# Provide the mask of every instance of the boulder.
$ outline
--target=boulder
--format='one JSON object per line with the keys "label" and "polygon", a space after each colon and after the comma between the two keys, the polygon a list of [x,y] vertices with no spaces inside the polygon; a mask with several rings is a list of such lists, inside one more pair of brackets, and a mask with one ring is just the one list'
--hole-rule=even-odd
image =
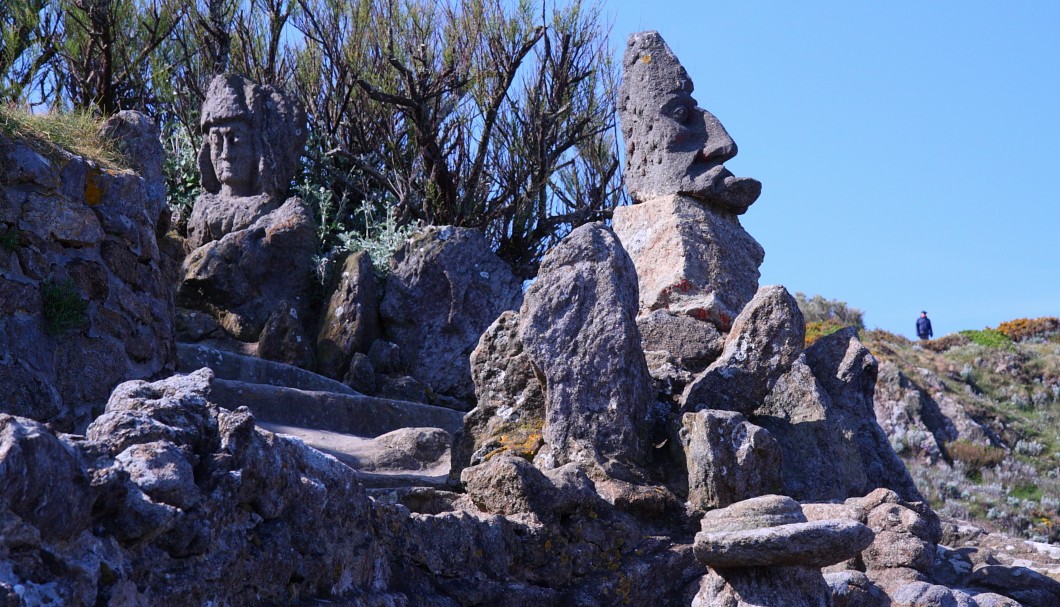
{"label": "boulder", "polygon": [[724,569],[736,567],[770,567],[784,565],[800,565],[818,568],[840,562],[856,555],[873,542],[873,532],[863,524],[850,520],[807,521],[796,501],[781,496],[769,495],[746,500],[721,509],[708,512],[701,521],[702,530],[696,535],[694,548],[696,557],[699,561],[715,569]]}
{"label": "boulder", "polygon": [[819,571],[811,567],[797,566],[780,566],[767,568],[744,568],[717,570],[711,569],[700,581],[697,593],[691,603],[691,607],[817,607],[828,605],[829,588]]}
{"label": "boulder", "polygon": [[688,470],[688,502],[690,507],[699,510],[721,508],[746,499],[777,492],[781,485],[781,455],[779,447],[767,431],[748,422],[742,415],[733,412],[705,410],[694,413],[684,413],[680,435]]}
{"label": "boulder", "polygon": [[823,576],[831,591],[833,607],[891,607],[891,599],[862,572],[848,570],[839,572],[827,573]]}
{"label": "boulder", "polygon": [[349,366],[343,378],[343,383],[352,388],[358,392],[366,394],[375,394],[377,387],[377,377],[370,360],[366,354],[358,352],[354,354],[350,361]]}
{"label": "boulder", "polygon": [[804,320],[795,300],[782,286],[767,286],[761,288],[736,319],[726,339],[723,354],[686,387],[682,397],[683,410],[691,411],[707,408],[735,411],[747,414],[753,412],[771,391],[781,375],[788,371],[804,347]]}
{"label": "boulder", "polygon": [[374,341],[380,337],[379,304],[380,292],[370,258],[366,252],[361,251],[347,256],[344,262],[335,287],[320,318],[320,326],[316,338],[316,355],[318,372],[329,377],[339,379],[345,374],[355,353],[366,353]]}
{"label": "boulder", "polygon": [[312,210],[300,198],[291,198],[274,211],[261,217],[247,228],[231,233],[194,250],[186,257],[183,267],[183,280],[178,292],[178,299],[182,306],[211,312],[229,334],[243,341],[257,341],[266,323],[280,305],[286,303],[296,310],[300,320],[305,318],[313,276],[312,258],[316,251],[317,243]]}
{"label": "boulder", "polygon": [[649,314],[638,317],[637,324],[645,352],[664,352],[680,367],[694,373],[700,372],[720,356],[723,350],[724,340],[714,325],[686,316],[679,315],[663,310],[656,310]]}
{"label": "boulder", "polygon": [[519,317],[519,334],[525,350],[543,382],[545,398],[544,440],[547,450],[538,454],[537,460],[543,468],[557,467],[569,462],[592,463],[609,460],[631,465],[643,461],[647,439],[646,420],[653,398],[651,379],[646,365],[635,320],[637,281],[634,267],[615,235],[602,224],[592,223],[575,229],[543,257],[537,279],[527,292]]}
{"label": "boulder", "polygon": [[587,511],[600,501],[592,483],[584,473],[572,464],[543,472],[524,459],[510,454],[500,454],[481,464],[467,468],[463,471],[461,479],[465,484],[469,496],[478,508],[491,514],[512,515],[529,513],[545,521],[555,521],[558,517],[580,511]]}
{"label": "boulder", "polygon": [[271,314],[259,336],[257,354],[262,358],[306,369],[313,369],[315,365],[315,355],[314,350],[305,330],[297,308],[288,301],[283,301]]}
{"label": "boulder", "polygon": [[41,424],[29,419],[0,414],[0,483],[4,488],[0,495],[0,511],[9,511],[37,529],[42,538],[49,540],[64,540],[72,538],[88,528],[91,522],[91,512],[95,499],[88,476],[82,468],[80,457],[76,450],[65,444]]}
{"label": "boulder", "polygon": [[640,287],[639,314],[644,315],[659,309],[713,324],[722,331],[728,331],[734,319],[754,296],[758,286],[759,268],[764,258],[764,250],[743,228],[735,216],[712,211],[693,199],[683,196],[667,196],[615,209],[613,223],[615,232],[632,259],[637,271]]}
{"label": "boulder", "polygon": [[482,463],[493,454],[510,451],[519,456],[533,458],[541,444],[545,407],[543,389],[528,355],[519,336],[519,313],[507,310],[483,334],[471,356],[471,369],[476,388],[477,406],[465,415],[463,427],[457,434],[453,447],[451,476],[457,480],[463,468]]}
{"label": "boulder", "polygon": [[769,394],[750,416],[754,423],[765,428],[778,443],[782,454],[783,482],[782,493],[803,501],[822,501],[863,495],[868,490],[869,482],[850,423],[858,423],[835,410],[830,398],[817,381],[802,355],[792,365],[789,371],[780,377]]}
{"label": "boulder", "polygon": [[429,227],[416,234],[393,257],[380,310],[387,338],[399,346],[412,376],[427,384],[436,392],[468,400],[473,399],[474,387],[470,372],[469,357],[483,332],[503,311],[517,308],[521,300],[521,284],[505,263],[493,253],[481,232],[472,229],[448,227]]}
{"label": "boulder", "polygon": [[1060,604],[1060,582],[1052,578],[1025,567],[1007,567],[996,565],[984,565],[976,568],[967,582],[970,588],[996,593],[1009,597],[1028,607],[1043,607]]}
{"label": "boulder", "polygon": [[891,594],[891,604],[895,607],[981,607],[973,597],[962,591],[920,581],[916,581],[905,585],[899,588]]}

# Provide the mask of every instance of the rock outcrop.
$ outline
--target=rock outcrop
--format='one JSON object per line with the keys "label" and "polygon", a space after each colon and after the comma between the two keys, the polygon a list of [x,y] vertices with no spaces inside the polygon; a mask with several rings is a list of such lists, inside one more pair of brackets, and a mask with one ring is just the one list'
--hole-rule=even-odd
{"label": "rock outcrop", "polygon": [[509,451],[524,457],[533,458],[542,445],[542,432],[545,416],[544,392],[531,360],[526,352],[519,334],[519,316],[517,312],[507,310],[485,331],[471,357],[472,376],[475,382],[478,405],[464,416],[463,427],[454,438],[451,477],[458,480],[462,468],[480,464],[498,453]]}
{"label": "rock outcrop", "polygon": [[505,263],[492,252],[482,234],[476,230],[450,227],[432,227],[415,234],[393,258],[380,310],[388,339],[399,347],[411,375],[428,386],[432,391],[460,399],[471,400],[475,394],[468,359],[481,335],[503,311],[516,309],[522,300],[521,284]]}
{"label": "rock outcrop", "polygon": [[91,160],[52,149],[46,157],[27,142],[0,137],[0,384],[3,390],[0,411],[44,421],[67,430],[88,422],[102,407],[114,387],[122,381],[171,373],[175,367],[173,289],[164,277],[164,263],[156,235],[166,230],[164,183],[161,176],[162,152],[158,129],[145,117],[134,112],[120,112],[104,125],[102,131],[127,145],[137,172],[107,168]]}
{"label": "rock outcrop", "polygon": [[751,421],[766,428],[780,443],[784,457],[784,492],[801,500],[826,500],[862,496],[879,487],[891,489],[910,502],[923,500],[904,465],[894,452],[875,418],[872,406],[872,394],[877,368],[876,359],[860,344],[853,329],[845,329],[819,340],[793,363],[790,370],[778,379],[771,392],[749,417]]}
{"label": "rock outcrop", "polygon": [[685,410],[708,408],[750,413],[769,394],[779,377],[789,369],[804,347],[804,321],[795,299],[781,286],[767,286],[761,288],[736,319],[726,339],[722,355],[688,385],[681,398]]}
{"label": "rock outcrop", "polygon": [[210,372],[204,371],[151,384],[133,381],[119,386],[108,401],[106,412],[90,425],[84,437],[56,435],[28,420],[0,414],[0,480],[5,488],[0,508],[0,596],[27,604],[97,605],[154,605],[291,603],[303,595],[370,589],[379,578],[380,545],[371,528],[370,503],[352,470],[295,440],[255,429],[254,418],[244,408],[228,412],[209,402]]}

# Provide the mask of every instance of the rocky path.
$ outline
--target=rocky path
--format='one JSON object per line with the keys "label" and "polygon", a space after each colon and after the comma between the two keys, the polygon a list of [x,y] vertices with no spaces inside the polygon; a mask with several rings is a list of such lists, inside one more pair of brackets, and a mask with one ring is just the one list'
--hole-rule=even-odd
{"label": "rocky path", "polygon": [[368,488],[428,487],[441,488],[446,487],[450,466],[449,447],[453,434],[463,423],[463,413],[441,407],[362,395],[344,384],[296,367],[200,345],[178,344],[179,370],[186,374],[203,367],[211,367],[216,377],[211,396],[230,410],[245,405],[254,415],[258,426],[272,432],[298,438],[307,445],[330,455],[359,472],[360,481]]}

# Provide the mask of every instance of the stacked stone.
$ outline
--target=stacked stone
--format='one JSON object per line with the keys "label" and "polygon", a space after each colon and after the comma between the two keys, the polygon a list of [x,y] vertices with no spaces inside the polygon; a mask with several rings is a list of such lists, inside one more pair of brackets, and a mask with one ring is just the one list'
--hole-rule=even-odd
{"label": "stacked stone", "polygon": [[0,136],[0,383],[3,393],[0,411],[48,422],[54,427],[69,430],[88,422],[100,410],[114,386],[125,380],[171,373],[175,365],[173,309],[173,290],[166,277],[167,261],[159,246],[158,234],[165,234],[169,219],[165,209],[165,185],[162,176],[162,148],[157,127],[144,115],[126,110],[107,120],[101,134],[119,141],[128,154],[132,171],[103,167],[95,161],[56,150],[42,156],[31,144]]}
{"label": "stacked stone", "polygon": [[863,524],[844,519],[808,521],[795,501],[787,497],[768,495],[747,500],[707,513],[701,523],[702,530],[695,536],[694,553],[699,562],[711,568],[702,579],[692,607],[727,605],[733,607],[768,605],[772,607],[813,607],[829,604],[831,593],[820,569],[855,556],[873,542],[873,532]]}

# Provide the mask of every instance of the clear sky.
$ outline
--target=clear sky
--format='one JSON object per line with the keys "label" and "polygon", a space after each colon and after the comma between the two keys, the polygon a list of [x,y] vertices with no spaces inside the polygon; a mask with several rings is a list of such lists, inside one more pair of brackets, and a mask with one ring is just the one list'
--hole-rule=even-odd
{"label": "clear sky", "polygon": [[763,193],[741,221],[766,250],[760,284],[783,284],[787,289],[839,299],[865,311],[866,325],[913,336],[915,319],[923,308],[932,317],[936,337],[964,329],[978,329],[1018,317],[1060,316],[1060,2],[954,0],[885,2],[741,0],[656,1],[604,0],[604,11],[613,22],[612,39],[620,58],[628,33],[650,29],[659,31],[685,66],[696,85],[695,99],[719,118],[740,147],[739,156],[726,164],[736,175],[756,177],[763,183]]}

